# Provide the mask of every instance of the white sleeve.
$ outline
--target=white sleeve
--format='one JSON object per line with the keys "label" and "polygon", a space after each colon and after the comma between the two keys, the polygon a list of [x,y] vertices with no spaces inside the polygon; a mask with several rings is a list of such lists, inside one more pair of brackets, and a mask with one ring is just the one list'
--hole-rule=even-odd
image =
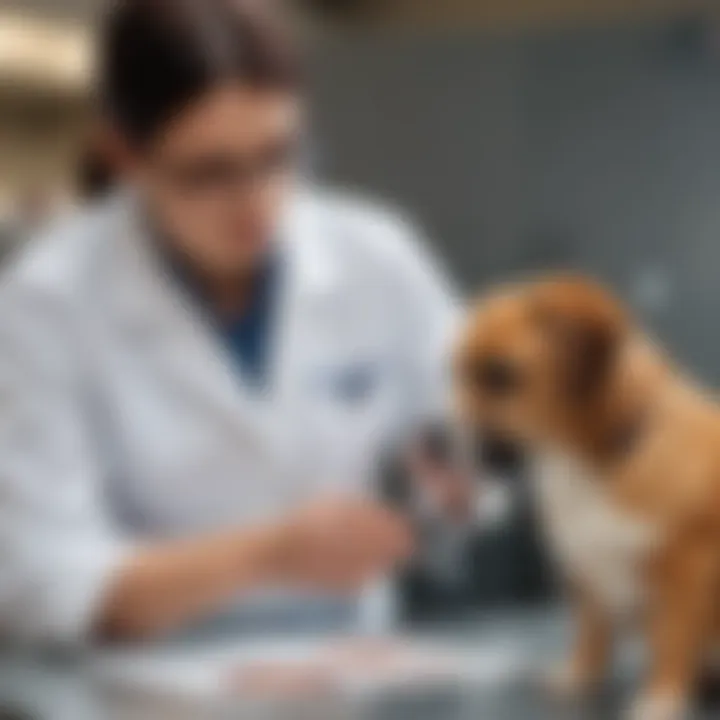
{"label": "white sleeve", "polygon": [[87,639],[109,578],[125,558],[126,545],[114,533],[103,512],[99,483],[102,471],[95,454],[83,414],[77,382],[79,349],[59,304],[16,284],[5,286],[0,294],[0,635],[28,642],[75,644]]}
{"label": "white sleeve", "polygon": [[408,225],[400,225],[398,285],[404,295],[401,299],[403,329],[401,333],[403,366],[406,376],[408,405],[415,421],[446,418],[450,410],[452,371],[451,363],[453,347],[461,315],[461,303],[438,260],[432,255],[422,237]]}

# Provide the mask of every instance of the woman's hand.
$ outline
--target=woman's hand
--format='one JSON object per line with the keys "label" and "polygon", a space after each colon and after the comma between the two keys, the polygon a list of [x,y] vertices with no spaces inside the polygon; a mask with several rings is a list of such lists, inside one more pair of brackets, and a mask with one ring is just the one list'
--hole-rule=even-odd
{"label": "woman's hand", "polygon": [[322,501],[300,510],[278,526],[272,542],[271,574],[275,582],[326,591],[354,593],[369,581],[387,572],[410,557],[414,548],[413,532],[409,522],[381,505],[370,501],[341,499]]}
{"label": "woman's hand", "polygon": [[369,580],[384,573],[411,554],[413,543],[409,526],[382,506],[362,501],[334,500],[321,502],[296,512],[280,523],[227,531],[215,535],[139,548],[111,582],[98,613],[95,631],[99,637],[124,640],[153,637],[178,628],[219,608],[244,591],[251,591],[272,585],[303,587],[314,590],[355,593]]}

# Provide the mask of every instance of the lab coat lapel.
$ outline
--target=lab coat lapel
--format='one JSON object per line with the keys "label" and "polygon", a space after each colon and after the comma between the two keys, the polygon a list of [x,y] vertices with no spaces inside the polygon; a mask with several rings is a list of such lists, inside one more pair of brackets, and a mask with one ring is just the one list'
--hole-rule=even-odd
{"label": "lab coat lapel", "polygon": [[307,193],[303,192],[290,204],[283,220],[279,240],[287,267],[272,338],[270,378],[267,392],[260,394],[246,385],[230,354],[201,310],[168,273],[139,226],[138,214],[131,201],[124,202],[122,231],[118,236],[119,253],[116,270],[121,314],[129,329],[149,347],[162,373],[173,379],[179,393],[187,395],[192,401],[256,441],[275,444],[297,381],[296,374],[302,364],[303,351],[312,340],[315,318],[323,304],[319,302],[334,287],[336,278],[331,261],[319,242],[321,211]]}
{"label": "lab coat lapel", "polygon": [[209,421],[213,416],[255,441],[269,440],[268,407],[246,388],[230,354],[203,311],[169,273],[140,226],[137,210],[132,201],[126,201],[119,227],[115,273],[119,314],[126,330],[132,333],[138,345],[151,355],[160,375],[166,380],[171,380],[178,396],[185,396],[199,412],[207,413]]}
{"label": "lab coat lapel", "polygon": [[280,235],[281,252],[287,263],[287,281],[281,301],[276,342],[276,364],[272,371],[279,400],[290,400],[294,390],[301,389],[303,379],[297,377],[306,367],[306,356],[326,330],[324,321],[327,310],[333,303],[333,296],[341,282],[338,263],[330,251],[329,243],[325,242],[327,232],[322,225],[323,215],[322,206],[307,191],[298,194],[295,202],[285,217]]}

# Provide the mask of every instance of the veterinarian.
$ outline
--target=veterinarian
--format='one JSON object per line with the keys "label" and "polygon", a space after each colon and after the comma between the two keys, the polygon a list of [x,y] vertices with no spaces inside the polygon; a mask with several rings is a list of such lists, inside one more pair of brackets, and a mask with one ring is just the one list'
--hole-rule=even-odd
{"label": "veterinarian", "polygon": [[119,192],[36,241],[3,278],[0,300],[0,632],[26,641],[72,643],[108,639],[135,640],[180,630],[235,605],[267,613],[312,597],[354,597],[413,553],[413,538],[405,520],[375,500],[371,488],[378,456],[388,439],[438,407],[443,395],[443,368],[455,310],[449,294],[406,223],[382,210],[308,186],[297,170],[303,131],[303,84],[295,51],[278,18],[249,2],[129,0],[116,4],[106,21],[97,91],[104,115],[104,145],[121,181]]}

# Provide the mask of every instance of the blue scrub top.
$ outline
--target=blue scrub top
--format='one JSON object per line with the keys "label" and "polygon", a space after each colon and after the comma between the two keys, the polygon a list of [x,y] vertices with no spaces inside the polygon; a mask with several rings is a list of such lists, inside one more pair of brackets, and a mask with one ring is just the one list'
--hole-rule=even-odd
{"label": "blue scrub top", "polygon": [[221,339],[230,350],[244,379],[255,389],[265,389],[270,381],[269,372],[271,364],[273,329],[276,316],[277,300],[280,293],[279,285],[280,263],[276,257],[271,257],[259,270],[252,287],[248,303],[243,313],[229,322],[215,317],[215,324],[221,334]]}
{"label": "blue scrub top", "polygon": [[257,391],[265,391],[270,381],[270,370],[272,363],[272,342],[281,287],[282,263],[278,255],[272,254],[260,265],[251,284],[250,294],[243,311],[231,319],[222,318],[212,309],[202,289],[185,262],[163,248],[162,252],[175,278],[197,303],[209,318],[223,345],[228,348],[244,383]]}

